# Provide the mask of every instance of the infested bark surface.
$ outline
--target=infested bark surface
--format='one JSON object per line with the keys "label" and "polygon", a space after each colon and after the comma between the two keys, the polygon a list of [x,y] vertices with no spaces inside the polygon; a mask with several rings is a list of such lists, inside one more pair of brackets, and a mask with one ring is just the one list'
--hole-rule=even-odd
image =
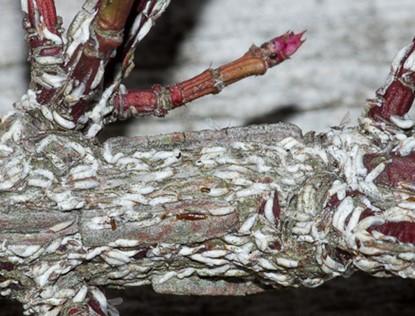
{"label": "infested bark surface", "polygon": [[[83,291],[82,282],[87,279],[92,292],[95,286],[133,286],[151,284],[157,292],[169,294],[240,295],[260,292],[271,286],[316,286],[338,275],[348,275],[359,269],[381,276],[395,274],[412,277],[412,235],[391,231],[387,223],[405,223],[411,220],[411,212],[393,206],[396,202],[390,187],[372,182],[385,170],[380,159],[370,170],[358,162],[364,157],[381,151],[382,146],[399,145],[400,139],[395,137],[396,129],[391,125],[386,128],[364,118],[358,128],[340,129],[319,135],[311,133],[304,136],[296,126],[284,124],[145,137],[108,139],[102,146],[72,132],[42,132],[49,123],[38,116],[36,110],[31,110],[25,115],[17,114],[4,120],[2,142],[3,190],[9,193],[2,195],[4,218],[1,236],[6,242],[1,249],[12,265],[3,264],[5,280],[16,278],[17,289],[8,293],[22,301],[29,293],[19,290],[23,284],[37,284],[41,293],[53,293],[55,281],[72,296]],[[34,308],[48,308],[47,300],[39,298]],[[383,225],[382,235],[373,233],[377,225]],[[362,217],[364,204],[372,210]],[[348,186],[362,193],[356,194],[347,190]],[[389,205],[390,211],[376,210]],[[15,273],[16,266],[25,276]]]}
{"label": "infested bark surface", "polygon": [[[322,134],[311,132],[304,135],[298,127],[288,124],[279,124],[130,138],[116,138],[100,143],[95,136],[108,123],[133,115],[163,115],[175,107],[209,93],[217,93],[229,84],[250,75],[260,74],[291,56],[302,44],[302,33],[288,32],[258,47],[253,47],[238,60],[173,86],[155,86],[148,90],[129,90],[121,83],[131,70],[135,47],[169,4],[169,0],[145,0],[138,2],[88,0],[64,36],[52,0],[30,0],[22,2],[32,67],[30,89],[16,105],[16,112],[2,118],[0,133],[0,200],[2,207],[0,261],[0,294],[21,301],[26,314],[50,315],[117,315],[117,300],[107,300],[100,287],[120,288],[149,285],[158,293],[182,295],[236,296],[289,287],[316,287],[338,276],[348,277],[359,270],[380,277],[415,278],[415,223],[414,208],[415,155],[414,122],[406,116],[413,100],[415,42],[402,49],[393,63],[387,83],[368,104],[368,110],[354,127],[337,126]],[[128,17],[130,10],[135,12],[134,24]]]}

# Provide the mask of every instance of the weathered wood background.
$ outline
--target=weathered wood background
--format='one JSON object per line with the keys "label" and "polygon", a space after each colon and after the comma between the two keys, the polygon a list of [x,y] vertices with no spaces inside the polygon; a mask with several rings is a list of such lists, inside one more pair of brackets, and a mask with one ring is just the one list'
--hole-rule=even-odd
{"label": "weathered wood background", "polygon": [[[131,77],[129,86],[144,87],[156,82],[166,83],[184,79],[203,70],[210,65],[218,65],[238,56],[253,42],[259,43],[289,29],[299,30],[308,29],[308,41],[292,61],[284,64],[264,77],[249,79],[215,97],[209,97],[177,111],[165,119],[139,119],[125,126],[114,126],[113,133],[129,135],[138,134],[153,134],[177,130],[190,130],[286,120],[296,123],[306,130],[314,129],[321,130],[338,123],[349,113],[352,120],[360,114],[365,98],[373,96],[374,90],[383,83],[393,55],[415,35],[415,3],[411,0],[377,0],[355,1],[319,0],[244,0],[173,0],[172,5],[138,51],[137,61],[138,67]],[[282,314],[286,315],[309,314],[329,315],[410,314],[414,307],[415,292],[413,282],[402,280],[374,280],[358,276],[348,280],[336,280],[318,289],[293,289],[242,298],[196,298],[155,295],[150,289],[128,290],[122,293],[115,292],[108,296],[122,296],[127,300],[120,309],[122,315],[180,315],[250,315],[257,313],[263,315]],[[20,0],[0,0],[0,114],[6,113],[23,92],[27,83],[26,51],[21,28]],[[66,23],[82,1],[56,0]],[[19,315],[18,309],[2,305],[0,315]]]}

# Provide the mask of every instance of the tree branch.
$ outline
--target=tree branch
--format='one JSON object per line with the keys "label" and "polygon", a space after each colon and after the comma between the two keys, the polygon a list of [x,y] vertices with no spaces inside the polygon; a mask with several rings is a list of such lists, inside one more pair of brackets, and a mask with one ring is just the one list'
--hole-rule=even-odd
{"label": "tree branch", "polygon": [[[376,276],[398,275],[412,278],[415,267],[415,249],[413,204],[413,174],[407,167],[415,164],[415,155],[405,155],[406,142],[399,127],[364,118],[358,128],[336,129],[321,135],[308,134],[303,137],[297,127],[286,124],[186,133],[147,137],[111,139],[100,148],[76,133],[60,133],[34,134],[36,121],[17,115],[3,122],[8,131],[2,135],[2,190],[1,201],[3,208],[0,239],[4,241],[0,252],[3,282],[2,294],[23,301],[30,311],[43,315],[73,303],[88,307],[89,312],[101,310],[107,315],[108,302],[93,289],[97,286],[135,286],[150,283],[160,293],[215,295],[229,295],[255,293],[269,287],[292,286],[316,286],[336,276],[349,275],[358,269]],[[97,297],[91,304],[89,292]]]}
{"label": "tree branch", "polygon": [[[98,2],[88,1],[68,32],[74,36],[66,50],[70,80],[62,84],[53,78],[56,90],[49,102],[55,107],[50,110],[29,92],[17,106],[18,111],[4,118],[0,124],[0,294],[23,302],[26,314],[48,315],[116,315],[112,304],[97,287],[104,286],[124,287],[151,284],[156,291],[163,293],[211,295],[240,295],[287,286],[317,286],[337,276],[349,276],[358,269],[379,277],[392,276],[415,278],[415,147],[414,122],[403,116],[408,110],[414,97],[413,82],[414,42],[397,57],[390,80],[383,91],[377,93],[377,103],[369,103],[369,110],[356,127],[336,127],[323,134],[310,133],[303,135],[297,126],[286,124],[183,133],[146,137],[110,139],[102,145],[80,133],[73,119],[61,117],[57,107],[67,104],[78,105],[88,86],[91,90],[98,73],[98,63],[104,65],[121,42],[117,39],[125,24],[127,13],[115,9],[130,9],[133,2],[109,1]],[[292,54],[301,43],[301,36],[289,33],[260,48],[253,48],[239,60],[168,89],[167,100],[174,107],[252,74],[259,74]],[[93,122],[88,136],[93,137],[112,108],[108,103],[127,69],[123,67],[111,85],[103,91],[97,88],[98,98],[89,100],[93,109],[87,118]],[[144,6],[141,12],[156,12],[129,35],[138,40],[169,1],[140,1]],[[53,2],[32,1],[28,23],[36,23],[37,2],[50,32],[56,18],[48,13]],[[161,99],[130,101],[127,93],[124,103],[143,112],[160,111]],[[81,38],[79,31],[94,23],[90,37]],[[126,45],[128,52],[135,47]]]}
{"label": "tree branch", "polygon": [[296,34],[289,32],[263,44],[259,47],[254,46],[240,58],[230,63],[215,69],[209,69],[195,77],[175,85],[167,87],[157,85],[148,90],[124,91],[120,92],[113,97],[113,101],[115,109],[114,115],[119,118],[127,118],[134,115],[149,115],[164,116],[170,110],[186,104],[205,95],[218,93],[225,87],[249,76],[263,75],[270,68],[286,60],[300,47],[303,42],[301,38],[304,33]]}
{"label": "tree branch", "polygon": [[99,3],[96,15],[91,25],[88,40],[84,43],[80,43],[73,53],[70,45],[68,49],[70,57],[69,66],[72,70],[69,75],[72,90],[66,98],[66,102],[63,106],[70,109],[70,117],[76,122],[87,111],[91,109],[91,103],[96,97],[97,92],[101,92],[103,77],[107,63],[116,50],[123,43],[123,30],[133,4],[134,0],[120,0],[112,1],[104,0]]}
{"label": "tree branch", "polygon": [[26,36],[29,43],[29,59],[31,63],[31,81],[30,88],[37,92],[36,98],[39,103],[44,104],[50,101],[56,90],[54,83],[65,73],[62,68],[63,64],[63,46],[61,20],[57,15],[54,0],[23,0],[23,9],[25,13],[24,26],[27,32]]}
{"label": "tree branch", "polygon": [[395,59],[392,63],[391,71],[384,87],[383,87],[377,91],[375,100],[371,100],[371,108],[369,111],[369,116],[379,120],[396,120],[408,113],[414,100],[415,80],[415,66],[413,58],[415,47],[415,38],[412,43],[402,49],[397,55]]}
{"label": "tree branch", "polygon": [[[101,121],[112,109],[107,106],[100,106],[94,111],[95,105],[107,103],[108,99],[120,84],[122,79],[127,75],[132,66],[132,57],[136,44],[144,37],[160,14],[165,10],[169,2],[165,0],[121,1],[102,1],[88,0],[85,4],[72,23],[68,31],[68,42],[65,49],[65,56],[64,75],[52,77],[51,84],[54,88],[53,100],[49,98],[38,98],[39,103],[49,105],[43,108],[43,114],[48,120],[53,122],[58,128],[71,129],[83,129],[88,121],[92,121],[93,131],[97,130],[97,126],[101,126]],[[108,63],[119,49],[121,55],[116,57],[112,64],[121,63],[115,76],[105,82],[105,76],[108,72]],[[137,18],[132,27],[124,30],[132,9],[136,10]]]}

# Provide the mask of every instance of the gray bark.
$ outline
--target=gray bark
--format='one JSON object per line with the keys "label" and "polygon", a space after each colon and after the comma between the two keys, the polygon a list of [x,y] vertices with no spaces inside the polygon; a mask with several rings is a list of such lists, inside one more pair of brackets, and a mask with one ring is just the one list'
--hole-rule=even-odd
{"label": "gray bark", "polygon": [[[124,287],[151,284],[156,291],[162,293],[212,295],[241,295],[259,292],[271,287],[302,286],[315,287],[336,276],[348,276],[356,270],[362,270],[377,276],[397,275],[404,277],[414,277],[414,245],[400,240],[399,236],[388,236],[370,228],[388,222],[413,222],[412,202],[407,202],[408,193],[374,182],[383,170],[381,164],[369,173],[362,161],[364,155],[383,152],[389,148],[399,146],[404,150],[401,130],[391,124],[386,126],[363,118],[359,127],[334,129],[325,134],[310,133],[304,136],[296,126],[284,124],[163,135],[159,136],[110,139],[101,145],[75,132],[51,130],[48,122],[42,118],[36,109],[17,113],[3,120],[1,142],[2,209],[1,238],[2,295],[22,301],[28,313],[69,315],[75,309],[86,312],[94,306],[104,314],[112,315],[112,308],[96,286]],[[373,212],[368,216],[360,216],[367,207]],[[359,195],[348,194],[354,190],[360,191]],[[333,196],[341,202],[332,204]]]}

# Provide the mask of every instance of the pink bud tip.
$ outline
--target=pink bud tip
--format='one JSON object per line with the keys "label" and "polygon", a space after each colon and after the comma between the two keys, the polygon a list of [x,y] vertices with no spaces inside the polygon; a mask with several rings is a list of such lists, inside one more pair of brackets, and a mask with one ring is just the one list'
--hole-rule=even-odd
{"label": "pink bud tip", "polygon": [[271,41],[273,46],[274,52],[278,57],[283,59],[279,61],[285,60],[295,53],[305,40],[301,38],[306,31],[296,34],[290,31],[282,35],[275,38]]}

